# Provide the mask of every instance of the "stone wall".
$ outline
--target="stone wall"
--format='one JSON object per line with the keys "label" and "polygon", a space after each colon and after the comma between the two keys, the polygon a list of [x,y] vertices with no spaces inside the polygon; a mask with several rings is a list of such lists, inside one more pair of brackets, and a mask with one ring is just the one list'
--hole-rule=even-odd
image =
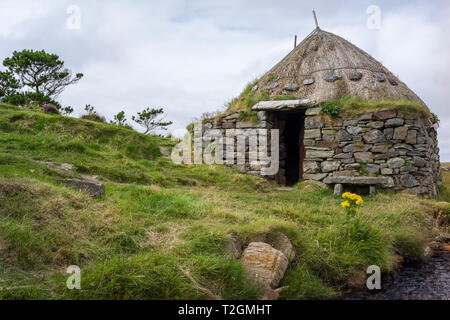
{"label": "stone wall", "polygon": [[[437,187],[442,181],[436,127],[429,119],[418,119],[412,116],[402,115],[392,110],[361,114],[350,117],[331,119],[326,116],[319,115],[320,107],[305,108],[304,138],[305,156],[303,163],[303,179],[317,181],[326,182],[332,177],[388,177],[387,182],[382,187],[414,194],[437,196]],[[286,182],[285,172],[286,154],[284,131],[286,113],[280,112],[258,111],[257,116],[257,121],[241,121],[238,114],[233,114],[220,120],[217,124],[212,120],[203,124],[204,129],[218,129],[225,134],[225,129],[234,129],[237,134],[260,129],[271,129],[276,127],[280,130],[279,171],[277,175],[268,177],[282,184]],[[261,175],[261,168],[268,164],[264,161],[248,161],[250,150],[246,147],[246,164],[238,164],[236,160],[228,165],[243,172],[255,175]]]}
{"label": "stone wall", "polygon": [[304,179],[320,181],[326,181],[326,177],[339,176],[386,176],[390,178],[388,183],[384,187],[398,191],[403,190],[409,193],[434,196],[437,194],[436,186],[441,183],[440,163],[436,127],[429,119],[418,119],[412,116],[402,115],[393,110],[361,114],[356,116],[337,119],[333,120],[319,115],[320,108],[314,108],[307,111],[307,116],[305,120],[305,140],[306,156],[304,162]]}

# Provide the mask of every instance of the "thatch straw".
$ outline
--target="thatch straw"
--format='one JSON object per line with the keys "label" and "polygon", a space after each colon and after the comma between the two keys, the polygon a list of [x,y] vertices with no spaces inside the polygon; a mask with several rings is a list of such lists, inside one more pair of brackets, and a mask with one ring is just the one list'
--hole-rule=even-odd
{"label": "thatch straw", "polygon": [[[268,95],[271,100],[284,95],[294,96],[300,99],[314,100],[318,103],[349,96],[369,100],[394,100],[401,99],[419,102],[423,104],[422,100],[402,82],[379,62],[368,54],[344,39],[331,33],[322,30],[316,29],[280,62],[262,77],[255,92],[255,96],[262,95]],[[289,91],[284,88],[289,84],[295,84],[299,86],[298,90]],[[332,82],[326,81],[326,77],[337,76],[341,78]],[[314,83],[306,86],[303,81],[314,78]],[[354,75],[360,73],[363,77],[358,80],[351,80]],[[383,82],[377,81],[377,77],[386,80]],[[277,86],[273,88],[276,82]]]}

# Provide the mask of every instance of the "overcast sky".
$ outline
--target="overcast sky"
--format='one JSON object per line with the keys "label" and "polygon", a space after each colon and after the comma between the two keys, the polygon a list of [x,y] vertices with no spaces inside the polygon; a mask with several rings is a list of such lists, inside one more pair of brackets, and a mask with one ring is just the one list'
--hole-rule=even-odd
{"label": "overcast sky", "polygon": [[[123,109],[129,117],[146,107],[164,107],[168,115],[167,119],[175,122],[169,131],[181,136],[186,125],[202,113],[216,110],[240,92],[247,82],[263,74],[288,53],[292,48],[295,33],[301,40],[315,28],[311,10],[317,10],[320,28],[338,34],[373,55],[418,94],[441,120],[439,139],[442,161],[450,161],[450,78],[450,2],[445,0],[411,1],[335,1],[267,1],[263,0],[245,1],[182,0],[148,1],[21,0],[0,0],[0,59],[10,56],[13,50],[32,49],[57,53],[74,72],[81,72],[86,75],[79,83],[68,88],[60,97],[61,103],[74,107],[76,117],[82,113],[84,105],[90,104],[109,119]],[[378,5],[381,15],[380,28],[369,28],[366,21],[373,22],[373,11],[367,12],[370,5]]]}

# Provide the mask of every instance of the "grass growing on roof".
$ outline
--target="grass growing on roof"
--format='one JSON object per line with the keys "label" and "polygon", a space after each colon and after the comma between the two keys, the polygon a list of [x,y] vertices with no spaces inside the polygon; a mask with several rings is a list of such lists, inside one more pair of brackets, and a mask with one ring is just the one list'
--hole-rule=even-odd
{"label": "grass growing on roof", "polygon": [[358,114],[366,112],[374,112],[384,110],[397,110],[404,114],[421,116],[427,118],[432,118],[432,115],[429,109],[424,105],[418,102],[404,99],[394,100],[383,100],[379,101],[369,100],[365,100],[353,97],[345,97],[343,98],[330,100],[322,104],[322,106],[338,106],[341,114]]}

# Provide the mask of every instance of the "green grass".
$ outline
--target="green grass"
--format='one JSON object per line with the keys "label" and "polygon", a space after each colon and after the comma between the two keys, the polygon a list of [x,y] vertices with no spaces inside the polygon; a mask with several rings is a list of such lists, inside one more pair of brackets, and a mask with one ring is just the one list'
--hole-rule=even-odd
{"label": "green grass", "polygon": [[[378,264],[385,272],[395,269],[395,253],[411,259],[419,259],[427,242],[434,235],[427,222],[435,207],[435,201],[423,201],[408,195],[381,193],[372,199],[365,197],[364,205],[355,223],[348,223],[346,214],[330,190],[319,190],[314,186],[302,184],[290,191],[278,191],[277,186],[261,178],[241,174],[223,166],[192,165],[176,165],[160,156],[159,145],[170,147],[174,143],[161,137],[146,136],[125,128],[20,109],[0,106],[0,299],[201,299],[217,297],[232,299],[256,299],[260,293],[247,276],[239,260],[226,255],[227,234],[232,231],[244,243],[281,231],[289,237],[295,248],[297,260],[291,263],[281,286],[288,286],[282,293],[282,299],[319,299],[333,297],[341,292],[348,278],[361,273],[368,265]],[[74,163],[74,175],[99,175],[106,185],[106,196],[94,200],[83,193],[69,189],[55,182],[63,174],[47,167],[42,161]],[[81,290],[66,290],[66,267],[75,264],[82,269]]]}
{"label": "green grass", "polygon": [[338,99],[330,100],[323,104],[329,106],[338,106],[341,114],[359,114],[367,112],[375,112],[383,110],[397,110],[403,114],[420,116],[426,118],[433,118],[433,117],[429,109],[424,105],[418,102],[403,99],[395,100],[383,100],[379,101],[369,100],[365,100],[353,97],[346,97]]}

